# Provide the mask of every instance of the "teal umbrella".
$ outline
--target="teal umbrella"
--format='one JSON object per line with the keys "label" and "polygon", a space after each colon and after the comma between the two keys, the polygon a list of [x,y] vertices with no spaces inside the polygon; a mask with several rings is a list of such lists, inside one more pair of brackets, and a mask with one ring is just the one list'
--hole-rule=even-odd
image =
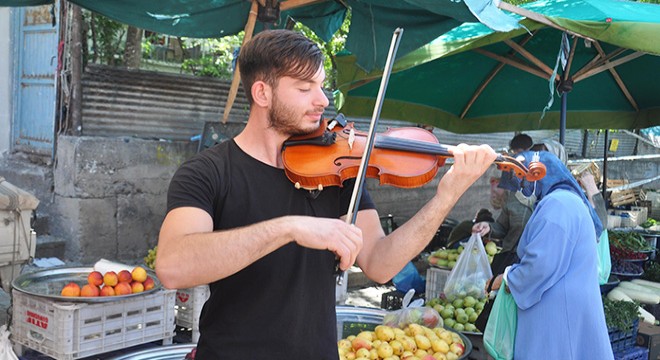
{"label": "teal umbrella", "polygon": [[[496,33],[479,24],[463,24],[398,60],[390,78],[381,117],[427,124],[457,133],[475,133],[548,129],[560,129],[562,116],[566,120],[565,127],[589,129],[631,129],[644,128],[660,124],[660,82],[652,80],[660,66],[660,5],[612,0],[546,0],[524,5],[517,12],[528,16],[521,22],[526,28],[503,33]],[[336,102],[341,112],[349,116],[366,117],[371,113],[378,87],[379,71],[366,72],[355,66],[353,55],[345,54],[337,58],[339,95]],[[561,48],[566,61],[566,67],[557,59]]]}

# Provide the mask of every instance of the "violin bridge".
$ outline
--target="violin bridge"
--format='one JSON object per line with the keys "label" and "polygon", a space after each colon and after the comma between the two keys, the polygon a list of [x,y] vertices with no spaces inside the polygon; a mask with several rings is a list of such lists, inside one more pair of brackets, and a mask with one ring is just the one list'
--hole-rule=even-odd
{"label": "violin bridge", "polygon": [[349,132],[349,136],[347,142],[350,150],[352,150],[354,141],[355,141],[355,132],[354,128],[351,128]]}

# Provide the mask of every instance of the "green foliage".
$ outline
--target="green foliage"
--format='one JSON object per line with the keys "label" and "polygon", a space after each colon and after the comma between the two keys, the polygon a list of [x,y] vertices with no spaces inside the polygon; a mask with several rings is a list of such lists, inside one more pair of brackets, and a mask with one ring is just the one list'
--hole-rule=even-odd
{"label": "green foliage", "polygon": [[86,10],[82,12],[85,29],[87,30],[88,46],[86,50],[85,63],[90,62],[94,62],[111,65],[122,65],[125,42],[125,35],[127,26],[98,14]]}
{"label": "green foliage", "polygon": [[232,62],[234,58],[233,52],[240,47],[244,36],[243,31],[237,35],[232,35],[216,39],[202,39],[182,38],[187,49],[199,49],[202,53],[201,57],[191,57],[188,53],[188,58],[183,61],[181,68],[184,72],[190,73],[194,75],[230,79],[232,76],[233,67]]}
{"label": "green foliage", "polygon": [[639,303],[620,300],[611,300],[606,297],[603,297],[603,304],[607,328],[614,328],[624,332],[629,331],[634,321],[639,319]]}

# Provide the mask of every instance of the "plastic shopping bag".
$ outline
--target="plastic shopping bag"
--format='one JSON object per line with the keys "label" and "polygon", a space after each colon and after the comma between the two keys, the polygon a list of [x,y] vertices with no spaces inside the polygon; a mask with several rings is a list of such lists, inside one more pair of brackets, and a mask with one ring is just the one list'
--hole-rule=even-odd
{"label": "plastic shopping bag", "polygon": [[12,345],[9,339],[10,333],[7,329],[7,325],[2,325],[0,328],[0,360],[18,360],[17,356],[12,349]]}
{"label": "plastic shopping bag", "polygon": [[505,289],[507,283],[503,280],[500,288],[494,301],[490,315],[484,331],[483,340],[484,345],[488,353],[496,360],[512,360],[514,356],[515,342],[517,327],[517,306],[513,297],[510,292]]}
{"label": "plastic shopping bag", "polygon": [[450,301],[452,301],[470,296],[476,299],[481,299],[486,296],[485,289],[487,281],[492,277],[492,272],[489,260],[480,235],[475,233],[471,236],[464,249],[459,256],[454,267],[448,277],[444,289],[444,295]]}
{"label": "plastic shopping bag", "polygon": [[599,284],[602,285],[608,282],[612,265],[611,260],[609,243],[608,230],[603,230],[600,237],[597,245],[598,257],[598,268]]}
{"label": "plastic shopping bag", "polygon": [[417,299],[411,302],[412,299],[415,293],[415,289],[411,289],[405,295],[402,302],[402,308],[398,310],[388,312],[383,319],[383,324],[388,326],[397,327],[403,329],[413,323],[426,326],[427,328],[443,327],[443,319],[437,311],[430,307],[424,306],[424,299]]}

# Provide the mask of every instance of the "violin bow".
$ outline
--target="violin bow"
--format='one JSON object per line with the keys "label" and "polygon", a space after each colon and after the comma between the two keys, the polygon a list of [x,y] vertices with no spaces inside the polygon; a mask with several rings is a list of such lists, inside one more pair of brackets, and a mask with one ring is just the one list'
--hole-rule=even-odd
{"label": "violin bow", "polygon": [[[360,162],[350,203],[346,218],[347,224],[355,224],[359,202],[362,194],[367,167],[373,146],[375,138],[376,131],[375,131],[382,107],[386,90],[393,65],[394,60],[400,41],[401,36],[403,32],[403,28],[396,28],[393,33],[392,39],[378,93],[369,129],[365,146],[365,152]],[[342,285],[344,274],[339,267],[339,262],[337,261],[335,267],[335,274],[337,274],[337,284]]]}

